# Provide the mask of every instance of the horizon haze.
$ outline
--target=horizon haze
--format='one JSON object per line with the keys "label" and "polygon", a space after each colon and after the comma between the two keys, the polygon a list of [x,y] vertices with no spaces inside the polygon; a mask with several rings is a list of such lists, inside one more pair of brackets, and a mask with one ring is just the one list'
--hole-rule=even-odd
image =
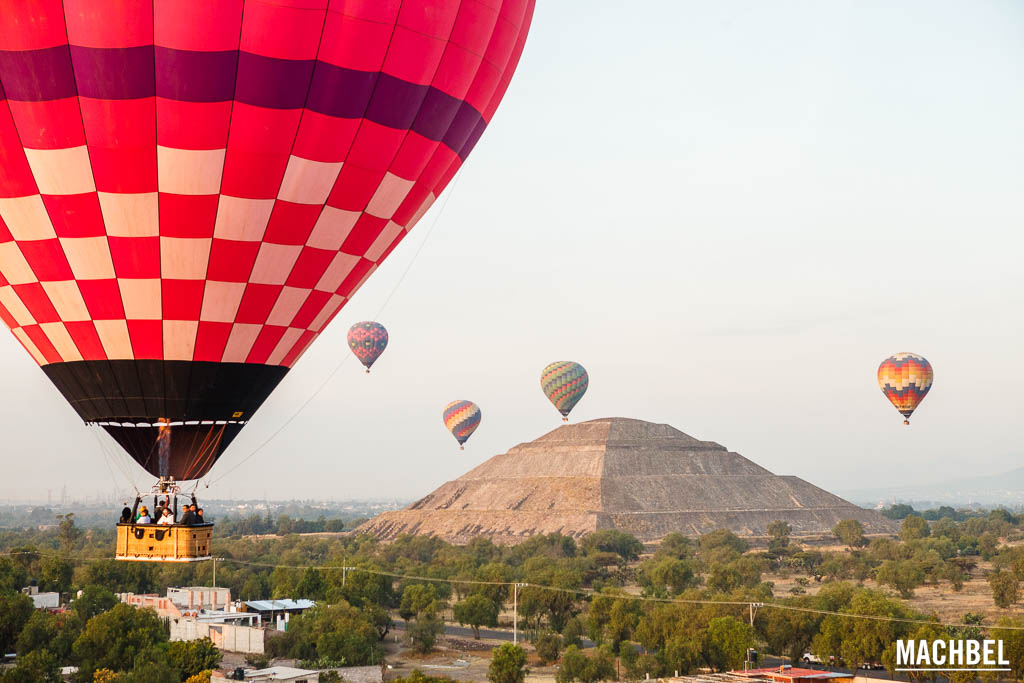
{"label": "horizon haze", "polygon": [[[198,495],[224,499],[416,499],[491,457],[559,427],[561,418],[539,390],[539,371],[552,360],[578,360],[590,373],[590,390],[570,416],[573,422],[619,416],[666,423],[698,439],[715,441],[779,475],[794,475],[834,493],[905,483],[924,485],[1011,470],[1019,465],[1024,323],[1024,201],[1024,88],[1019,87],[1024,55],[1024,5],[1008,2],[791,3],[773,7],[729,0],[715,4],[660,1],[625,11],[621,3],[593,2],[585,15],[568,3],[538,3],[525,53],[503,103],[457,180],[302,358],[201,484]],[[85,426],[10,333],[0,334],[4,465],[0,499],[46,501],[47,490],[124,495],[153,481],[98,428]],[[883,358],[900,351],[920,353],[935,367],[935,384],[907,427],[876,385],[875,372]],[[370,318],[387,325],[391,344],[367,376],[344,341],[350,325]],[[482,424],[462,452],[440,420],[443,407],[456,398],[473,400],[482,410]]]}

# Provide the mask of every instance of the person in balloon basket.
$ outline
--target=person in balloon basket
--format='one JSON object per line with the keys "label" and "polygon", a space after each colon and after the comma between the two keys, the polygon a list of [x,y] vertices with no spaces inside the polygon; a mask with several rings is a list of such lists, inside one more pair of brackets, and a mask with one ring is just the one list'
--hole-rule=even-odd
{"label": "person in balloon basket", "polygon": [[196,521],[195,506],[193,505],[186,505],[179,524],[191,526],[197,523]]}
{"label": "person in balloon basket", "polygon": [[161,512],[157,524],[162,525],[175,525],[175,520],[174,516],[170,508],[165,507]]}
{"label": "person in balloon basket", "polygon": [[136,521],[136,523],[141,524],[152,524],[152,519],[149,514],[147,506],[142,506],[139,512],[139,516]]}

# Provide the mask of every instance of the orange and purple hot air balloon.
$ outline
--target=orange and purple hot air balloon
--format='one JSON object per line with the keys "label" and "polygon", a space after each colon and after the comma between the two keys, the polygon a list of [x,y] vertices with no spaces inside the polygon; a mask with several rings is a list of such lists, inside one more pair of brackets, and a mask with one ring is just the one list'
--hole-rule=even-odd
{"label": "orange and purple hot air balloon", "polygon": [[352,2],[320,0],[196,0],[192,1],[38,0],[3,3],[0,13],[0,317],[85,422],[100,425],[152,475],[191,480],[203,476],[316,338],[434,203],[475,146],[501,100],[519,61],[533,14],[534,0],[417,0]]}
{"label": "orange and purple hot air balloon", "polygon": [[464,449],[464,444],[480,425],[481,419],[481,410],[475,403],[465,400],[457,400],[448,404],[443,411],[443,419],[444,423],[460,445],[460,449]]}
{"label": "orange and purple hot air balloon", "polygon": [[912,353],[902,352],[894,355],[884,360],[878,368],[877,375],[879,385],[885,395],[904,417],[906,426],[910,424],[909,419],[930,390],[933,380],[932,366],[924,357]]}
{"label": "orange and purple hot air balloon", "polygon": [[371,321],[363,321],[355,324],[348,330],[347,339],[349,347],[353,353],[366,368],[366,372],[370,373],[370,368],[386,349],[389,339],[388,333],[385,327],[379,323]]}

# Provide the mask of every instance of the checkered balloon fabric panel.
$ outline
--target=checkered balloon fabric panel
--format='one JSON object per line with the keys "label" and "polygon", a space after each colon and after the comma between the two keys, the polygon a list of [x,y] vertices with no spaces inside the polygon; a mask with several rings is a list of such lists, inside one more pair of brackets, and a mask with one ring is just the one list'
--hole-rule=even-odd
{"label": "checkered balloon fabric panel", "polygon": [[908,420],[930,390],[933,382],[933,370],[931,365],[924,357],[911,353],[902,352],[888,358],[880,364],[877,374],[879,385],[885,395],[901,414]]}
{"label": "checkered balloon fabric panel", "polygon": [[[533,0],[404,0],[400,2],[241,0],[126,2],[111,0],[40,0],[8,3],[0,14],[0,318],[87,421],[245,420],[430,207],[481,137],[508,86],[522,51],[533,12]],[[240,380],[250,389],[233,396],[227,387]],[[252,366],[240,373],[220,366]]]}

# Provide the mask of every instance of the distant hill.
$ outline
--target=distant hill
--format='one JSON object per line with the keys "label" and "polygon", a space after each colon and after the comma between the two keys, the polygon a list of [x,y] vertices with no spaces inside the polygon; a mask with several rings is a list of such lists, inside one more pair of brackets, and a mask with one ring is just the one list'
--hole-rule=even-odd
{"label": "distant hill", "polygon": [[869,504],[914,501],[926,501],[954,505],[1003,505],[1012,507],[1024,505],[1024,466],[1000,473],[975,477],[957,478],[933,484],[895,487],[840,490],[838,493],[845,498],[864,505]]}

